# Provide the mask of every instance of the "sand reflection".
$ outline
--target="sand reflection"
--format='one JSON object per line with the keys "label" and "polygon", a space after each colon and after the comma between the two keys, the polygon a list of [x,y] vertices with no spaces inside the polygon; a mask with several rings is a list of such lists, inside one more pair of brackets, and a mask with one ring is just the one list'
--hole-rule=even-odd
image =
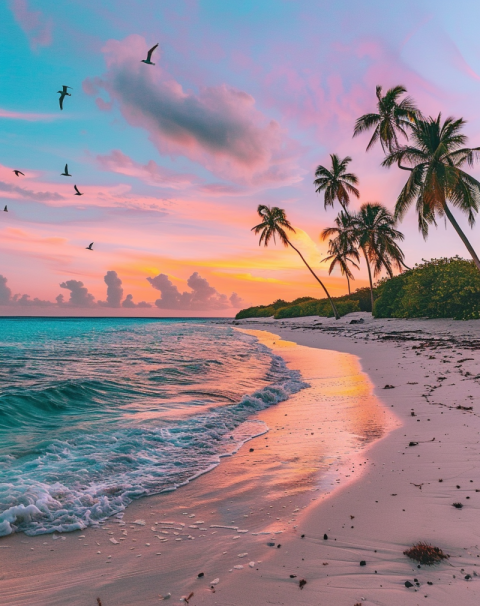
{"label": "sand reflection", "polygon": [[291,495],[319,485],[328,491],[326,484],[333,486],[339,485],[339,464],[343,463],[350,466],[348,475],[343,472],[343,480],[347,477],[353,478],[362,469],[354,464],[355,454],[361,452],[365,445],[380,438],[390,429],[396,425],[395,419],[388,409],[373,395],[373,386],[367,375],[362,371],[358,358],[350,354],[307,347],[283,339],[264,330],[241,330],[246,333],[255,336],[264,344],[283,357],[290,368],[299,370],[310,387],[295,395],[282,406],[274,406],[259,415],[271,429],[258,449],[258,461],[251,464],[251,473],[255,474],[254,466],[262,467],[262,478],[267,494],[276,499],[286,492]]}

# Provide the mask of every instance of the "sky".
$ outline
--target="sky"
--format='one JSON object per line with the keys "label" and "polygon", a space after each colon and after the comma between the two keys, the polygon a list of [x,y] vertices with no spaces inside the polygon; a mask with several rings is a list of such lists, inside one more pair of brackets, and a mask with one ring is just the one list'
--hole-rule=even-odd
{"label": "sky", "polygon": [[[259,222],[256,210],[259,204],[281,206],[297,232],[292,239],[335,296],[347,293],[346,280],[336,271],[328,276],[327,245],[318,238],[322,229],[331,225],[340,208],[326,210],[313,185],[315,167],[329,162],[329,153],[352,157],[351,169],[359,176],[361,198],[352,202],[353,210],[365,202],[380,202],[392,210],[406,176],[402,170],[381,168],[383,156],[379,146],[366,153],[368,135],[351,139],[356,118],[375,109],[375,86],[404,85],[424,114],[464,117],[470,146],[480,146],[480,43],[477,32],[480,5],[472,1],[418,0],[392,4],[381,1],[246,0],[234,3],[217,0],[87,0],[60,3],[49,0],[7,0],[0,4],[0,54],[2,58],[0,96],[0,197],[9,212],[0,212],[0,314],[194,316],[232,316],[242,307],[323,294],[295,252],[278,245],[260,248],[251,228]],[[406,235],[403,247],[409,267],[427,258],[468,254],[453,229],[441,220],[424,242],[412,208],[398,228]],[[478,226],[471,230],[457,210],[456,218],[479,249]],[[365,265],[355,275],[354,288],[368,285]],[[60,112],[57,92],[65,84],[71,87]],[[140,62],[157,42],[151,66]],[[72,177],[61,176],[66,162]],[[479,179],[480,166],[469,170]],[[74,184],[83,195],[75,196]]]}

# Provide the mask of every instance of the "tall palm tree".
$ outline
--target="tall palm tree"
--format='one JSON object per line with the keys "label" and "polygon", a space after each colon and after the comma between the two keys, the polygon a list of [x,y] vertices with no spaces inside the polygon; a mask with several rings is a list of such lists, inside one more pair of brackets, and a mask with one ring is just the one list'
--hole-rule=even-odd
{"label": "tall palm tree", "polygon": [[291,242],[288,237],[287,231],[295,233],[295,230],[286,217],[285,211],[277,207],[271,207],[264,205],[259,205],[257,210],[262,222],[251,229],[256,235],[260,233],[259,245],[263,243],[266,247],[272,239],[276,244],[276,236],[285,247],[289,246],[295,250],[313,276],[323,289],[331,305],[335,318],[339,319],[339,315],[335,305],[328,291],[323,283],[314,272],[301,253]]}
{"label": "tall palm tree", "polygon": [[356,261],[359,261],[360,257],[358,251],[354,248],[344,248],[338,239],[329,240],[328,256],[321,261],[331,261],[329,269],[329,276],[338,264],[342,275],[346,276],[348,287],[348,293],[351,295],[350,280],[355,278],[348,264],[353,265],[356,269],[360,269]]}
{"label": "tall palm tree", "polygon": [[[464,147],[468,139],[461,131],[466,122],[462,119],[448,118],[442,123],[440,113],[437,118],[415,119],[411,131],[412,145],[404,145],[393,151],[384,159],[383,166],[389,167],[396,163],[402,169],[410,171],[410,175],[397,200],[395,210],[395,217],[402,219],[410,206],[415,202],[418,216],[419,229],[426,240],[429,226],[436,223],[436,216],[446,216],[449,220],[469,252],[476,266],[480,271],[480,259],[453,215],[447,202],[467,215],[469,225],[473,227],[480,203],[480,182],[459,168],[466,163],[472,167],[480,154],[480,147],[472,148]],[[406,162],[410,166],[403,166],[401,162]]]}
{"label": "tall palm tree", "polygon": [[407,92],[404,86],[399,85],[388,90],[384,96],[382,96],[382,86],[376,86],[377,106],[377,113],[372,113],[366,114],[357,119],[354,129],[353,137],[373,128],[374,132],[367,147],[367,151],[379,140],[384,152],[388,151],[390,152],[399,145],[397,132],[408,138],[407,129],[415,118],[420,116],[412,98],[406,97],[400,100],[401,95]]}
{"label": "tall palm tree", "polygon": [[354,186],[358,184],[358,179],[355,174],[346,172],[348,164],[353,160],[348,156],[342,160],[335,154],[330,154],[332,165],[330,169],[320,165],[316,168],[315,175],[316,179],[314,180],[315,190],[318,193],[324,192],[324,207],[333,206],[336,199],[345,210],[350,203],[350,193],[359,198],[359,190]]}

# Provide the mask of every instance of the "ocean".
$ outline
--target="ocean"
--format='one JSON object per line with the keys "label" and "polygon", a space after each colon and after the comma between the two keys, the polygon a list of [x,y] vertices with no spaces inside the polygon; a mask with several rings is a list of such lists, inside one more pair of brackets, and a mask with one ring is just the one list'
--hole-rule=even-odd
{"label": "ocean", "polygon": [[274,354],[254,337],[237,331],[226,323],[195,319],[45,318],[0,318],[0,537],[19,531],[34,535],[83,529],[121,512],[135,499],[176,489],[218,465],[222,457],[235,453],[246,441],[267,431],[265,423],[251,418],[256,412],[283,401],[306,386],[298,372],[288,369],[282,358]]}

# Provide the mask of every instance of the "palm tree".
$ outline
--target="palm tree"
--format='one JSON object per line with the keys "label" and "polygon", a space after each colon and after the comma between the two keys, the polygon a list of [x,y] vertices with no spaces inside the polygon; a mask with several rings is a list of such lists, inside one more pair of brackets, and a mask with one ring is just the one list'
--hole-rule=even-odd
{"label": "palm tree", "polygon": [[277,207],[271,207],[264,205],[259,205],[257,210],[262,222],[251,229],[256,235],[260,233],[259,245],[263,243],[266,247],[272,239],[276,244],[276,235],[285,247],[289,246],[296,251],[311,273],[323,289],[331,305],[335,318],[339,319],[339,315],[335,305],[326,288],[323,283],[314,272],[301,253],[291,242],[288,237],[287,231],[295,233],[295,230],[286,217],[285,211]]}
{"label": "palm tree", "polygon": [[355,239],[365,258],[369,277],[371,296],[372,312],[374,303],[372,273],[372,265],[374,277],[378,276],[384,268],[387,272],[393,278],[393,266],[402,271],[404,255],[396,241],[405,239],[403,234],[394,228],[396,220],[393,215],[383,206],[377,203],[365,203],[352,218],[352,226]]}
{"label": "palm tree", "polygon": [[353,159],[347,156],[342,160],[335,154],[330,155],[332,165],[330,170],[320,164],[315,171],[316,178],[314,182],[317,193],[324,192],[324,207],[333,206],[336,199],[345,210],[350,201],[350,193],[359,198],[359,190],[354,186],[358,183],[358,179],[355,174],[346,172],[347,166]]}
{"label": "palm tree", "polygon": [[372,268],[374,277],[380,274],[384,268],[391,278],[393,274],[393,266],[401,271],[404,264],[404,256],[396,241],[405,239],[403,234],[394,228],[395,219],[387,209],[379,204],[366,203],[362,205],[359,212],[351,215],[341,211],[335,220],[335,227],[326,228],[321,234],[322,240],[334,235],[344,249],[361,249],[366,262],[370,285],[372,312],[374,303]]}
{"label": "palm tree", "polygon": [[[476,266],[480,271],[480,259],[454,217],[447,202],[467,215],[469,225],[473,227],[480,202],[480,182],[459,168],[466,163],[472,166],[480,154],[480,147],[472,148],[464,147],[468,139],[461,131],[466,122],[462,119],[448,118],[442,123],[440,113],[436,119],[431,117],[425,120],[416,119],[412,126],[412,145],[404,145],[393,151],[384,159],[383,166],[389,167],[396,163],[402,169],[410,171],[410,175],[397,200],[395,210],[395,217],[402,219],[410,206],[415,202],[418,215],[419,229],[426,240],[429,226],[436,223],[436,216],[446,216],[449,220],[469,252]],[[402,166],[401,162],[406,162],[411,166]]]}
{"label": "palm tree", "polygon": [[400,85],[390,89],[382,97],[382,86],[376,86],[377,106],[377,113],[366,114],[357,119],[354,130],[353,137],[374,128],[373,134],[367,147],[367,151],[379,140],[384,152],[388,151],[390,152],[399,145],[397,133],[398,131],[408,139],[406,128],[410,126],[415,117],[420,117],[419,111],[415,106],[413,99],[409,97],[399,100],[400,96],[407,92],[405,87]]}
{"label": "palm tree", "polygon": [[354,248],[344,248],[338,239],[329,240],[328,256],[322,260],[322,262],[331,261],[329,269],[329,276],[338,264],[342,275],[346,276],[348,287],[348,293],[351,294],[350,279],[354,279],[353,273],[347,263],[349,263],[359,270],[359,265],[355,262],[360,260],[359,252]]}

